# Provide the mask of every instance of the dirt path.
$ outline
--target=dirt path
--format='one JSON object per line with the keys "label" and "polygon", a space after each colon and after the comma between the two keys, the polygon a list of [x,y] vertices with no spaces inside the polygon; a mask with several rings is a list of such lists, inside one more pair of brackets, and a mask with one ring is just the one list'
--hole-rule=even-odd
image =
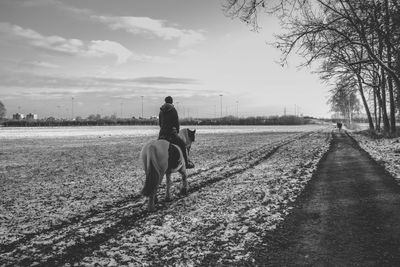
{"label": "dirt path", "polygon": [[321,162],[316,174],[298,200],[297,205],[282,226],[264,240],[267,247],[258,248],[256,253],[258,264],[264,266],[297,266],[301,265],[322,266],[400,266],[400,188],[391,177],[364,152],[347,134],[335,132],[330,150]]}

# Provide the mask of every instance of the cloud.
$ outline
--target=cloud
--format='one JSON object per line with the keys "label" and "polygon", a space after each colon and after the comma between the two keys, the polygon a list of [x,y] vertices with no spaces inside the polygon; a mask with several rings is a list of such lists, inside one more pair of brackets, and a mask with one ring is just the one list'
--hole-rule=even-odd
{"label": "cloud", "polygon": [[51,69],[60,68],[60,66],[49,62],[41,61],[23,61],[19,63],[22,65],[34,67],[49,68]]}
{"label": "cloud", "polygon": [[116,42],[105,40],[104,41],[100,40],[94,40],[96,41],[91,41],[88,47],[87,53],[92,55],[101,57],[104,56],[111,54],[112,55],[116,55],[117,57],[117,63],[120,64],[125,63],[133,54],[132,52],[120,44]]}
{"label": "cloud", "polygon": [[47,6],[51,5],[64,10],[81,17],[89,18],[94,21],[104,24],[109,28],[113,30],[122,30],[134,34],[145,34],[161,38],[165,40],[178,40],[178,47],[183,48],[194,45],[205,40],[205,30],[182,29],[175,26],[167,26],[167,22],[164,20],[160,20],[147,17],[119,16],[99,15],[95,14],[92,10],[83,8],[77,8],[66,4],[58,0],[20,0],[23,6]]}
{"label": "cloud", "polygon": [[14,2],[19,3],[24,6],[30,7],[32,6],[36,6],[53,5],[62,4],[60,1],[56,0],[11,0]]}
{"label": "cloud", "polygon": [[28,60],[24,60],[6,59],[0,59],[0,69],[4,69],[9,70],[13,69],[16,70],[21,70],[26,69],[30,70],[34,67],[44,68],[51,69],[56,69],[61,67],[62,66],[53,63],[39,60],[32,61]]}
{"label": "cloud", "polygon": [[131,81],[136,82],[148,84],[193,84],[198,83],[198,81],[194,79],[186,78],[175,78],[158,76],[155,76],[151,77],[142,77],[134,79]]}
{"label": "cloud", "polygon": [[131,51],[119,43],[117,42],[106,40],[94,40],[87,42],[77,39],[68,39],[58,36],[45,36],[31,29],[26,29],[16,25],[12,25],[8,23],[0,22],[0,33],[10,40],[25,44],[48,51],[53,52],[77,56],[92,57],[102,57],[110,55],[117,57],[117,64],[125,63],[128,59],[134,55]]}
{"label": "cloud", "polygon": [[59,87],[87,87],[88,85],[93,86],[104,86],[109,88],[112,85],[121,86],[123,85],[128,87],[134,85],[198,85],[199,81],[194,79],[188,78],[170,77],[156,76],[132,78],[97,77],[85,77],[81,76],[77,77],[54,75],[38,75],[27,72],[14,72],[4,73],[0,73],[0,85],[9,86],[21,86],[26,85],[26,87],[52,87],[50,88]]}
{"label": "cloud", "polygon": [[190,78],[174,77],[141,77],[135,78],[91,77],[65,77],[54,75],[37,75],[26,72],[13,72],[15,73],[0,74],[0,91],[2,96],[13,96],[17,97],[38,98],[41,96],[48,98],[63,98],[72,96],[84,95],[96,97],[105,96],[115,98],[129,98],[136,97],[141,95],[161,97],[167,94],[183,96],[216,94],[215,92],[199,88],[199,81]]}
{"label": "cloud", "polygon": [[199,55],[199,52],[195,50],[191,49],[170,49],[168,52],[169,54],[177,56],[184,56],[189,57]]}
{"label": "cloud", "polygon": [[35,7],[50,6],[54,6],[59,8],[65,10],[69,11],[75,14],[86,15],[90,15],[94,13],[91,10],[83,8],[76,8],[65,4],[61,1],[57,0],[8,0],[8,1],[19,4],[24,7]]}
{"label": "cloud", "polygon": [[110,29],[115,30],[124,30],[130,33],[135,34],[148,34],[153,35],[166,40],[178,39],[178,43],[179,47],[186,47],[200,42],[205,40],[204,31],[200,31],[181,29],[174,27],[166,26],[166,22],[162,20],[158,20],[147,17],[118,16],[107,16],[93,15],[90,17],[94,20],[107,25]]}

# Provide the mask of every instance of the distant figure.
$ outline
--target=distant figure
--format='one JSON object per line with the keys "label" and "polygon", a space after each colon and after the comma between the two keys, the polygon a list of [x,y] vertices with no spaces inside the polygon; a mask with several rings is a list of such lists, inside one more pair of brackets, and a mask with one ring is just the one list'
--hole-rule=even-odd
{"label": "distant figure", "polygon": [[337,127],[339,130],[340,133],[342,127],[342,123],[341,122],[337,122]]}
{"label": "distant figure", "polygon": [[178,135],[180,127],[178,115],[176,110],[173,104],[173,100],[171,96],[167,96],[165,99],[165,103],[160,107],[159,120],[160,131],[159,132],[159,139],[163,139],[177,145],[181,148],[185,163],[187,169],[194,168],[194,164],[188,159],[186,145],[183,139]]}

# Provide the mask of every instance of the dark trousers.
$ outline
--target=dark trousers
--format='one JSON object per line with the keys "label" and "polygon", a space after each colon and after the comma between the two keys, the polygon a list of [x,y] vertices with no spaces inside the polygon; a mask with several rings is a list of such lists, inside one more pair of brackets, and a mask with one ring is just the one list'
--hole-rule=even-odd
{"label": "dark trousers", "polygon": [[174,133],[165,138],[161,138],[161,139],[165,139],[170,142],[174,144],[179,146],[182,152],[185,162],[186,166],[188,163],[188,159],[186,145],[182,138],[178,135],[178,134]]}

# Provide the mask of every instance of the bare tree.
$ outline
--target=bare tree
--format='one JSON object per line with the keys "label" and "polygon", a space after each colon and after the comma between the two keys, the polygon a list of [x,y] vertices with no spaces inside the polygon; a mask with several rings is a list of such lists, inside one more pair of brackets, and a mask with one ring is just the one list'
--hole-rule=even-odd
{"label": "bare tree", "polygon": [[359,100],[356,95],[357,89],[357,81],[354,76],[346,76],[342,75],[344,76],[340,76],[335,87],[331,91],[331,95],[328,100],[328,104],[330,104],[332,111],[336,112],[340,112],[344,118],[348,119],[349,123],[351,123],[352,119],[354,113],[358,112],[360,109],[360,104]]}
{"label": "bare tree", "polygon": [[377,123],[377,109],[381,115],[384,126],[384,133],[393,136],[396,131],[396,107],[400,108],[400,4],[395,0],[254,0],[226,0],[224,5],[226,13],[233,17],[237,17],[257,29],[257,14],[261,12],[270,12],[278,15],[281,20],[285,32],[279,36],[275,44],[282,52],[282,63],[286,63],[288,56],[294,52],[304,57],[303,65],[309,65],[315,62],[322,65],[323,77],[342,83],[335,86],[343,88],[343,78],[348,77],[347,72],[352,73],[357,81],[359,93],[370,124],[370,128],[374,129],[373,121],[370,112],[370,108],[364,92],[365,88],[370,89],[374,99],[374,112]]}
{"label": "bare tree", "polygon": [[0,120],[5,118],[6,114],[6,109],[3,103],[0,101]]}

